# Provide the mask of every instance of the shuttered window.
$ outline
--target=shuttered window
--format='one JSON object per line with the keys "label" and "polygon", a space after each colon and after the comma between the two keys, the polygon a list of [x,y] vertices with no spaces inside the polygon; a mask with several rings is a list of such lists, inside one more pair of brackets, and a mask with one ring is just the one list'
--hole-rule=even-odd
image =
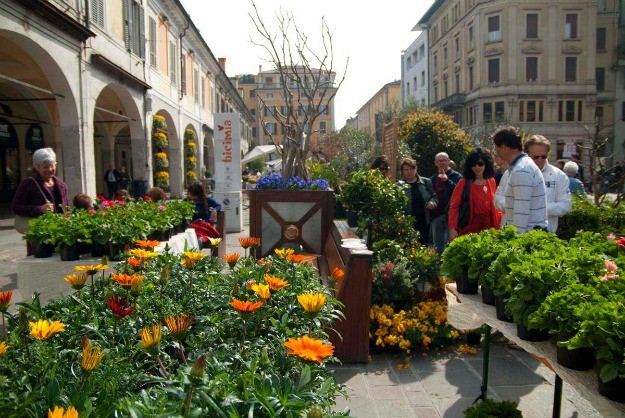
{"label": "shuttered window", "polygon": [[172,84],[176,84],[176,70],[178,63],[177,55],[176,50],[176,46],[175,42],[171,41],[169,43],[169,67],[170,79]]}
{"label": "shuttered window", "polygon": [[125,42],[127,50],[142,58],[145,58],[145,36],[144,13],[141,5],[132,0],[123,0],[124,8],[124,32]]}
{"label": "shuttered window", "polygon": [[102,28],[104,28],[104,0],[90,0],[91,22],[97,25]]}
{"label": "shuttered window", "polygon": [[157,46],[157,33],[156,22],[153,18],[149,18],[149,41],[150,63],[151,66],[156,67],[157,63],[157,54],[156,50]]}

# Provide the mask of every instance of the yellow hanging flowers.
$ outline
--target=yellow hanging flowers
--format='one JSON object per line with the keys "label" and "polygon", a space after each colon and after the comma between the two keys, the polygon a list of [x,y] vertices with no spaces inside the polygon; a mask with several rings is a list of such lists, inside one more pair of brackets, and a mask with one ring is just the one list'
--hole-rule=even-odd
{"label": "yellow hanging flowers", "polygon": [[59,321],[50,322],[46,320],[40,320],[36,322],[29,322],[30,328],[30,335],[34,338],[38,340],[46,340],[53,335],[63,330],[67,326]]}
{"label": "yellow hanging flowers", "polygon": [[304,310],[309,313],[318,313],[323,307],[326,301],[326,296],[322,293],[314,293],[316,294],[309,293],[305,293],[297,296],[298,301]]}
{"label": "yellow hanging flowers", "polygon": [[86,338],[86,343],[85,343],[82,351],[81,366],[85,371],[91,371],[95,369],[99,364],[104,357],[104,353],[102,349],[98,346],[93,346],[90,340]]}

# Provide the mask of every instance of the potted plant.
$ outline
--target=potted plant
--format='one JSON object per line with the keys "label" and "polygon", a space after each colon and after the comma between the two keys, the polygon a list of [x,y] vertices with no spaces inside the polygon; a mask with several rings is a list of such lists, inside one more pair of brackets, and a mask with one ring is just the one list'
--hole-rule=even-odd
{"label": "potted plant", "polygon": [[53,239],[60,251],[61,260],[66,261],[74,261],[79,259],[81,253],[80,248],[81,243],[90,245],[92,241],[90,223],[90,214],[85,211],[80,211],[69,217],[62,216],[59,220],[59,227],[54,230]]}
{"label": "potted plant", "polygon": [[153,116],[153,129],[156,130],[160,130],[164,131],[167,130],[167,126],[166,121],[164,116],[157,114]]}
{"label": "potted plant", "polygon": [[589,370],[594,364],[594,355],[592,349],[586,347],[570,350],[566,347],[566,343],[576,334],[580,327],[582,320],[582,314],[590,305],[598,302],[603,299],[597,292],[595,287],[575,282],[550,294],[536,311],[529,315],[528,329],[548,329],[551,334],[557,334],[557,360],[560,365],[576,370]]}
{"label": "potted plant", "polygon": [[58,220],[63,216],[61,215],[50,212],[44,214],[39,217],[29,221],[30,229],[24,234],[23,239],[26,239],[32,246],[35,258],[48,258],[52,256],[54,251],[54,246],[52,243],[52,231],[58,227]]}
{"label": "potted plant", "polygon": [[197,155],[196,154],[196,143],[192,141],[188,141],[184,146],[185,156],[189,157]]}
{"label": "potted plant", "polygon": [[157,168],[167,168],[169,167],[169,163],[167,154],[164,152],[159,152],[154,155],[155,159],[154,161]]}
{"label": "potted plant", "polygon": [[521,412],[517,408],[518,404],[516,402],[508,401],[497,402],[491,399],[485,399],[478,403],[471,406],[464,411],[464,418],[522,418],[523,416]]}
{"label": "potted plant", "polygon": [[194,183],[198,180],[197,175],[194,171],[188,171],[186,174],[186,178],[188,183]]}
{"label": "potted plant", "polygon": [[456,281],[458,292],[462,294],[476,294],[478,289],[478,283],[477,279],[469,279],[468,274],[469,268],[472,263],[470,256],[471,250],[474,245],[479,239],[479,234],[467,234],[458,237],[451,242],[446,248],[442,256],[443,261],[441,267],[441,273],[446,276]]}
{"label": "potted plant", "polygon": [[197,159],[195,156],[191,156],[186,158],[186,166],[188,170],[195,170],[197,167]]}
{"label": "potted plant", "polygon": [[166,171],[157,171],[155,175],[156,185],[156,186],[164,189],[168,187],[169,187],[169,173]]}
{"label": "potted plant", "polygon": [[168,147],[168,139],[166,134],[162,132],[156,132],[152,135],[153,143],[154,147],[159,150],[163,150]]}

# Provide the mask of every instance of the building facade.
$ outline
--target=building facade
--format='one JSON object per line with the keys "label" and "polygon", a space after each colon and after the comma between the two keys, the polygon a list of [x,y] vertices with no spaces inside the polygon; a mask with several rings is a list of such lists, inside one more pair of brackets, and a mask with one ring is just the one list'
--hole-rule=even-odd
{"label": "building facade", "polygon": [[[380,132],[379,119],[379,115],[384,112],[394,108],[398,109],[401,103],[401,81],[397,80],[385,85],[377,92],[357,111],[355,116],[347,119],[347,126],[357,129],[364,130],[374,135]],[[377,141],[381,141],[381,138],[376,137]]]}
{"label": "building facade", "polygon": [[619,17],[619,1],[565,0],[548,2],[500,0],[437,0],[420,20],[418,26],[428,31],[430,76],[429,81],[430,104],[450,113],[462,127],[476,131],[490,124],[508,122],[521,127],[524,132],[544,135],[553,143],[551,159],[567,157],[573,152],[584,153],[582,149],[599,126],[601,134],[609,138],[610,151],[622,147],[622,139],[614,139],[616,84],[614,66]]}
{"label": "building facade", "polygon": [[[284,97],[284,90],[280,80],[282,75],[276,70],[263,71],[260,65],[258,74],[250,74],[238,75],[235,83],[241,96],[255,119],[252,134],[253,142],[257,145],[265,145],[272,144],[285,135],[287,127],[282,121],[287,113],[287,103]],[[329,84],[317,91],[316,103],[320,103],[320,115],[313,123],[310,141],[311,145],[317,144],[320,138],[335,129],[334,114],[335,72],[324,76]],[[303,98],[298,102],[296,84],[292,83],[291,87],[294,94],[293,106],[298,106],[292,111],[297,113],[299,122],[302,122],[308,106],[308,99]],[[302,66],[299,72],[305,83],[313,83]],[[323,92],[325,99],[320,97]],[[312,69],[315,73],[320,70]]]}
{"label": "building facade", "polygon": [[[428,90],[428,47],[427,36],[428,32],[423,29],[417,38],[402,54],[401,83],[401,93],[402,105],[412,102],[416,102],[425,106],[429,103]],[[412,30],[422,30],[419,27]]]}
{"label": "building facade", "polygon": [[239,112],[242,120],[242,149],[246,149],[253,118],[190,18],[178,0],[135,1],[131,0],[6,0],[0,5],[0,131],[7,130],[6,140],[0,143],[1,168],[0,201],[9,202],[18,183],[30,175],[32,151],[43,146],[56,150],[58,161],[57,174],[68,184],[70,197],[80,192],[93,196],[104,191],[104,171],[111,165],[117,167],[126,166],[132,178],[150,187],[154,182],[153,117],[159,115],[166,120],[169,187],[172,195],[182,196],[189,169],[185,162],[184,137],[195,138],[198,143],[193,156],[198,162],[192,170],[200,179],[202,167],[212,167],[213,116],[215,112]]}

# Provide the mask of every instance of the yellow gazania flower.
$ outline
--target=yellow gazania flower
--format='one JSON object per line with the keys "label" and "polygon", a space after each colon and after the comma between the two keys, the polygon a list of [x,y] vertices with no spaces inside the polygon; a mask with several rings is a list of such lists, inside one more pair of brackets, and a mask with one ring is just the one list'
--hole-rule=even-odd
{"label": "yellow gazania flower", "polygon": [[86,273],[81,275],[73,274],[66,275],[64,279],[74,290],[79,290],[83,288],[89,276]]}
{"label": "yellow gazania flower", "polygon": [[139,275],[134,275],[130,285],[131,291],[132,294],[138,296],[141,292],[142,284],[144,277],[145,276]]}
{"label": "yellow gazania flower", "polygon": [[190,314],[188,315],[181,315],[166,317],[165,320],[165,324],[167,328],[175,339],[179,341],[183,340],[194,318],[194,315]]}
{"label": "yellow gazania flower", "polygon": [[104,353],[102,349],[98,346],[93,346],[88,338],[87,341],[82,350],[81,367],[86,371],[91,371],[95,369],[99,364],[104,357]]}
{"label": "yellow gazania flower", "polygon": [[269,286],[262,284],[255,284],[251,286],[251,288],[261,299],[265,300],[269,299],[271,295],[270,291]]}
{"label": "yellow gazania flower", "polygon": [[334,351],[334,345],[324,344],[322,340],[314,339],[307,336],[304,336],[296,339],[291,338],[283,344],[289,349],[287,354],[292,355],[296,355],[305,360],[315,361],[321,364],[324,357],[333,355]]}
{"label": "yellow gazania flower", "polygon": [[326,301],[326,296],[322,293],[316,293],[314,294],[308,293],[297,295],[298,301],[304,310],[309,313],[316,313],[320,311],[323,307]]}
{"label": "yellow gazania flower", "polygon": [[264,277],[271,291],[277,291],[284,287],[289,286],[288,282],[280,278],[266,274],[265,275]]}
{"label": "yellow gazania flower", "polygon": [[78,412],[73,406],[69,406],[66,411],[64,408],[56,406],[53,410],[49,410],[48,413],[48,418],[78,418]]}
{"label": "yellow gazania flower", "polygon": [[294,254],[294,249],[290,248],[283,248],[281,249],[275,249],[274,251],[277,256],[281,258],[285,258],[289,255],[290,255]]}
{"label": "yellow gazania flower", "polygon": [[201,252],[188,251],[184,251],[183,254],[182,264],[186,266],[187,267],[192,267],[199,261],[206,257],[206,254],[200,253]]}
{"label": "yellow gazania flower", "polygon": [[141,344],[143,348],[147,351],[152,351],[158,348],[158,344],[160,343],[162,325],[159,323],[148,327],[144,327],[141,331]]}
{"label": "yellow gazania flower", "polygon": [[8,349],[8,345],[4,342],[0,342],[0,357],[6,353]]}
{"label": "yellow gazania flower", "polygon": [[31,329],[29,334],[38,340],[47,340],[50,336],[63,330],[67,326],[59,321],[48,322],[47,320],[40,320],[36,322],[29,322],[30,327]]}
{"label": "yellow gazania flower", "polygon": [[215,247],[219,245],[221,243],[222,239],[223,238],[209,238],[209,243],[210,241],[211,246]]}
{"label": "yellow gazania flower", "polygon": [[99,271],[107,270],[109,267],[108,265],[100,264],[96,265],[91,265],[77,266],[75,267],[75,271],[80,272],[85,272],[89,275],[94,275]]}
{"label": "yellow gazania flower", "polygon": [[158,256],[158,253],[151,251],[147,251],[141,248],[136,248],[138,249],[134,249],[130,250],[131,255],[138,259],[144,260]]}

